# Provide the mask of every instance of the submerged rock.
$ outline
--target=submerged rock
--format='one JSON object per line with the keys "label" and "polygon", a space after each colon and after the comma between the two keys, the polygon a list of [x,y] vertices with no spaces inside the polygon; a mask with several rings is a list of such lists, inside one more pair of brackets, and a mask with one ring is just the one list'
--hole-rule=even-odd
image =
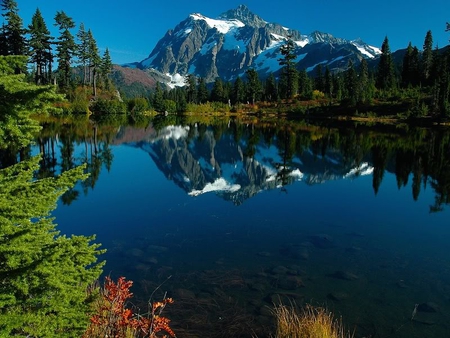
{"label": "submerged rock", "polygon": [[335,301],[342,301],[348,298],[350,296],[346,293],[344,292],[340,292],[339,291],[335,292],[331,292],[327,294],[327,298],[332,300]]}
{"label": "submerged rock", "polygon": [[424,302],[426,303],[422,303],[418,304],[417,309],[418,312],[422,312],[433,313],[439,312],[439,307],[436,303],[430,302]]}
{"label": "submerged rock", "polygon": [[317,248],[326,249],[335,247],[335,245],[332,237],[327,234],[319,234],[315,235],[309,236],[309,240],[313,246]]}
{"label": "submerged rock", "polygon": [[351,281],[359,279],[360,278],[356,275],[347,271],[338,270],[333,273],[326,275],[329,277],[349,281]]}

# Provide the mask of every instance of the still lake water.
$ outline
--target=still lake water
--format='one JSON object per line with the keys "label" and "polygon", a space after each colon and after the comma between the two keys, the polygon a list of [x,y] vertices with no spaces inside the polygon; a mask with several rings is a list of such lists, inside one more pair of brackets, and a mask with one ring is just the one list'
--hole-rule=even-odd
{"label": "still lake water", "polygon": [[143,309],[154,290],[153,299],[159,300],[165,292],[176,301],[165,309],[166,316],[172,319],[172,327],[179,337],[264,337],[273,331],[273,318],[269,312],[274,302],[290,300],[300,305],[307,303],[328,308],[358,337],[450,337],[450,223],[448,203],[450,145],[445,131],[418,130],[407,132],[393,128],[378,133],[370,128],[322,128],[310,126],[236,125],[230,121],[217,127],[192,123],[143,128],[117,127],[103,139],[99,131],[94,144],[92,138],[67,140],[61,137],[41,138],[34,152],[45,151],[48,157],[51,141],[56,153],[55,171],[61,170],[69,147],[69,161],[93,163],[106,153],[108,161],[97,160],[95,180],[84,186],[78,185],[79,196],[74,200],[60,204],[54,213],[59,230],[66,234],[97,234],[97,240],[107,249],[105,273],[115,278],[125,276],[133,281],[134,302]]}

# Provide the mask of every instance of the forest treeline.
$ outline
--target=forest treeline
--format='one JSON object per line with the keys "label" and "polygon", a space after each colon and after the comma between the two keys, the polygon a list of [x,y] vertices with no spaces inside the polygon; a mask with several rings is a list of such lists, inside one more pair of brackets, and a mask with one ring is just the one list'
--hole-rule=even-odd
{"label": "forest treeline", "polygon": [[371,67],[363,57],[359,62],[350,59],[345,71],[337,72],[319,63],[311,73],[296,67],[295,44],[289,37],[279,51],[280,71],[262,80],[255,69],[248,69],[243,76],[227,82],[218,77],[212,84],[207,84],[204,78],[189,73],[185,78],[185,86],[172,89],[161,83],[150,93],[127,91],[118,96],[111,79],[112,62],[108,49],[101,56],[92,31],[81,23],[76,27],[75,21],[62,10],[55,13],[53,24],[59,28],[58,37],[52,37],[40,10],[36,9],[29,26],[24,28],[16,0],[2,0],[3,25],[0,34],[0,55],[27,55],[29,66],[15,71],[26,73],[29,81],[39,85],[53,84],[70,100],[59,107],[67,113],[123,113],[130,112],[136,114],[149,111],[173,113],[196,112],[263,111],[268,109],[281,110],[303,114],[320,111],[338,111],[349,114],[359,112],[363,115],[386,115],[386,110],[396,108],[399,112],[396,117],[406,118],[423,117],[450,117],[450,47],[440,49],[433,45],[432,31],[427,31],[421,51],[410,43],[406,48],[402,62],[395,63],[387,37],[383,40],[378,65]]}

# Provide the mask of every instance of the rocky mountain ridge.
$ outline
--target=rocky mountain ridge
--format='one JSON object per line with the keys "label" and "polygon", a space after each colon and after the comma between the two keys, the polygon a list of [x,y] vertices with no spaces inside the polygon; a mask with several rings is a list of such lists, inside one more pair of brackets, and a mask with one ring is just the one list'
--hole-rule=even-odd
{"label": "rocky mountain ridge", "polygon": [[279,71],[280,46],[290,37],[296,42],[297,67],[312,72],[318,64],[326,65],[333,71],[344,70],[350,58],[357,64],[362,58],[374,59],[382,52],[377,48],[366,44],[361,40],[348,40],[334,37],[330,34],[316,31],[308,35],[303,35],[297,30],[288,28],[276,23],[270,23],[253,13],[247,6],[241,5],[235,9],[227,11],[215,19],[209,18],[196,12],[190,15],[173,29],[169,30],[159,41],[148,57],[142,61],[124,66],[147,71],[151,70],[164,76],[170,86],[183,85],[185,75],[190,74],[205,78],[207,82],[212,82],[218,77],[228,81],[232,81],[239,76],[245,76],[245,71],[251,68],[256,69],[262,78]]}

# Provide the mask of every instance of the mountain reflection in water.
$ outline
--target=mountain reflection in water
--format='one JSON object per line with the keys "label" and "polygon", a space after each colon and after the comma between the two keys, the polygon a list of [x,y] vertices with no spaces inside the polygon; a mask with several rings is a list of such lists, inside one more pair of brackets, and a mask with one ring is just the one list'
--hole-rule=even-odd
{"label": "mountain reflection in water", "polygon": [[[265,337],[273,328],[273,319],[268,309],[281,300],[325,306],[343,320],[345,325],[356,332],[356,337],[450,337],[450,272],[448,212],[450,181],[450,134],[446,130],[352,127],[339,128],[314,126],[303,123],[244,123],[228,120],[210,125],[192,122],[166,125],[151,124],[143,128],[96,125],[76,131],[48,126],[38,139],[35,151],[43,155],[39,176],[53,175],[87,161],[90,179],[76,187],[55,212],[56,220],[62,233],[97,234],[97,239],[107,248],[105,273],[134,280],[135,303],[145,309],[148,298],[156,288],[154,297],[159,298],[165,290],[175,301],[165,314],[174,321],[172,327],[180,337],[206,336],[213,337]],[[415,304],[419,304],[415,317],[411,320]]]}

